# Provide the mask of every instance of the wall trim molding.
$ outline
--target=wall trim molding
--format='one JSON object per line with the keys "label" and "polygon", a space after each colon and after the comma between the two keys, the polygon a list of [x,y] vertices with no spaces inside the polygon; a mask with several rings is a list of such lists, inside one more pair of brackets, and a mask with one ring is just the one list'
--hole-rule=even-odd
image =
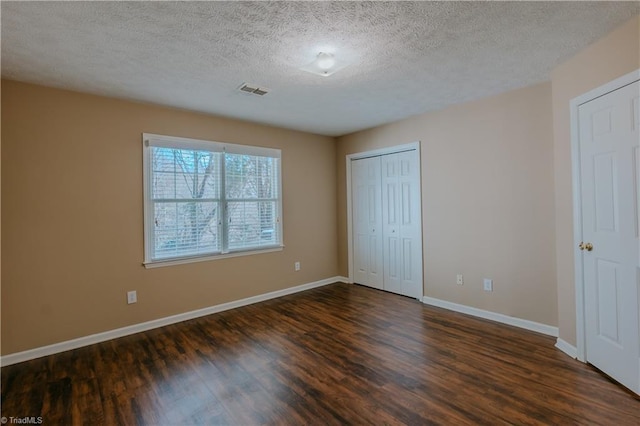
{"label": "wall trim molding", "polygon": [[425,304],[442,308],[490,320],[536,332],[554,337],[558,337],[559,332],[558,327],[548,325],[528,320],[510,316],[469,306],[455,303],[443,300],[425,296],[421,301]]}
{"label": "wall trim molding", "polygon": [[229,302],[166,317],[140,323],[82,337],[7,355],[0,356],[0,366],[6,366],[94,344],[150,330],[232,309],[304,291],[338,282],[349,283],[348,279],[341,276],[337,276],[288,288]]}
{"label": "wall trim molding", "polygon": [[564,340],[558,337],[555,346],[557,348],[572,358],[577,359],[578,357],[578,351],[576,347],[570,344]]}

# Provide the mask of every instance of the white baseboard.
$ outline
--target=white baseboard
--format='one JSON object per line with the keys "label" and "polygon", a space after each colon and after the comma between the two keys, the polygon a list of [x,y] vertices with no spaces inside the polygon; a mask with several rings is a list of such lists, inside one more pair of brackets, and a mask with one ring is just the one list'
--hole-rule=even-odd
{"label": "white baseboard", "polygon": [[564,340],[558,337],[555,346],[557,348],[572,358],[576,359],[578,358],[577,353],[577,348]]}
{"label": "white baseboard", "polygon": [[116,329],[53,344],[7,355],[0,357],[0,365],[5,366],[82,347],[153,329],[212,314],[264,301],[315,288],[338,282],[349,282],[346,278],[338,276],[314,282],[250,297],[243,299],[166,317]]}
{"label": "white baseboard", "polygon": [[559,332],[557,327],[551,326],[536,322],[489,311],[476,308],[443,300],[425,296],[422,301],[426,304],[486,319],[533,331],[550,336],[557,337]]}

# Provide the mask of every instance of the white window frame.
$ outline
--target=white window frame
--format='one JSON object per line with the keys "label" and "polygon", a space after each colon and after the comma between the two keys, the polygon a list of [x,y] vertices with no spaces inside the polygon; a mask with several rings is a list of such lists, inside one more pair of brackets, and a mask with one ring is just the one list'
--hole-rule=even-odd
{"label": "white window frame", "polygon": [[[252,146],[178,137],[144,133],[142,134],[143,150],[144,241],[144,267],[150,268],[175,265],[249,255],[279,251],[283,250],[284,246],[282,211],[282,183],[281,150],[277,149]],[[223,212],[220,219],[222,223],[220,231],[224,242],[221,252],[190,256],[180,256],[164,259],[154,259],[152,254],[154,253],[154,204],[151,198],[151,186],[152,178],[151,155],[152,147],[162,147],[184,149],[203,150],[213,152],[270,157],[278,159],[277,174],[277,207],[278,211],[276,224],[278,228],[279,241],[274,245],[265,246],[254,248],[231,250],[227,249],[227,234],[228,228],[225,223],[227,202],[224,185],[224,157],[222,161],[222,174],[220,182],[220,203]]]}

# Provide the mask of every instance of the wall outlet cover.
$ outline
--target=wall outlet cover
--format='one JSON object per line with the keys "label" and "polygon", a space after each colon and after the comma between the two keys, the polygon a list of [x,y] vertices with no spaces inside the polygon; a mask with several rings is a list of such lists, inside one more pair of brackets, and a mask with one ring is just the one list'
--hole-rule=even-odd
{"label": "wall outlet cover", "polygon": [[491,279],[484,279],[484,290],[487,291],[492,291],[493,289],[493,280]]}

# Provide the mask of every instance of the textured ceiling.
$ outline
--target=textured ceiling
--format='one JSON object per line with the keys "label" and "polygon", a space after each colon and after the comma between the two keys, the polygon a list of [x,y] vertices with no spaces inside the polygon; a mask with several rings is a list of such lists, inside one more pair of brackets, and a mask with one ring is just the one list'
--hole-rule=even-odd
{"label": "textured ceiling", "polygon": [[[639,12],[639,2],[217,2],[1,2],[2,74],[5,78],[121,98],[156,103],[299,130],[335,136],[548,80],[551,69]],[[351,64],[328,78],[300,70],[320,51],[328,51]],[[244,82],[271,90],[261,97],[236,91]]]}

